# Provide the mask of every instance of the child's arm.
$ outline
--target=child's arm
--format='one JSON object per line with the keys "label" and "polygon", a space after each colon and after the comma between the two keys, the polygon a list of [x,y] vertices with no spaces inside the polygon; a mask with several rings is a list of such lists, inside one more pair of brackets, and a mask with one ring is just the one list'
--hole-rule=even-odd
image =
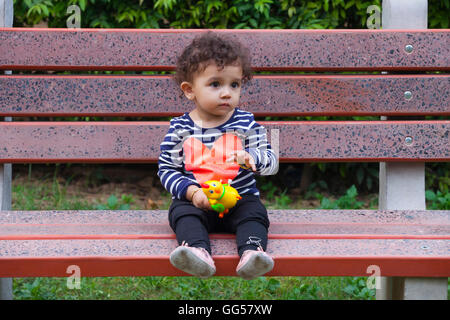
{"label": "child's arm", "polygon": [[265,127],[253,121],[250,126],[250,130],[246,134],[247,136],[245,140],[245,151],[249,153],[254,159],[256,168],[256,172],[262,175],[273,175],[277,173],[279,165],[279,161],[278,157],[273,150],[267,139],[267,135]]}
{"label": "child's arm", "polygon": [[191,199],[187,199],[186,194],[189,186],[194,185],[201,187],[196,181],[184,175],[183,168],[183,153],[182,144],[183,140],[182,137],[177,134],[177,131],[171,122],[169,130],[160,146],[160,150],[161,152],[158,161],[158,172],[157,174],[161,181],[161,182],[165,189],[178,199],[191,201]]}

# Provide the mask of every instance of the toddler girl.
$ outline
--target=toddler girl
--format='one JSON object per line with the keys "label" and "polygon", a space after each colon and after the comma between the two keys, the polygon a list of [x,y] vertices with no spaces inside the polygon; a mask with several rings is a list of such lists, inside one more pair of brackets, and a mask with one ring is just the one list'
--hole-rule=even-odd
{"label": "toddler girl", "polygon": [[[238,107],[242,84],[248,81],[252,78],[249,50],[237,41],[210,31],[195,38],[189,46],[185,48],[178,60],[175,78],[185,97],[195,103],[195,109],[171,120],[169,129],[160,147],[161,152],[158,163],[158,175],[163,185],[172,195],[172,202],[169,211],[169,223],[175,233],[179,246],[170,254],[170,260],[173,266],[192,275],[202,278],[207,278],[215,274],[216,268],[212,258],[208,232],[226,232],[236,234],[236,243],[240,261],[236,269],[237,275],[249,280],[271,271],[275,262],[266,252],[269,221],[267,211],[260,200],[254,174],[268,175],[275,174],[278,169],[278,159],[267,140],[265,128],[255,122],[253,114]],[[183,142],[188,138],[196,138],[209,148],[224,134],[234,132],[242,139],[242,150],[236,149],[228,160],[240,164],[237,176],[230,183],[242,197],[230,211],[221,218],[213,211],[209,202],[194,174],[185,168],[186,160],[183,150]]]}

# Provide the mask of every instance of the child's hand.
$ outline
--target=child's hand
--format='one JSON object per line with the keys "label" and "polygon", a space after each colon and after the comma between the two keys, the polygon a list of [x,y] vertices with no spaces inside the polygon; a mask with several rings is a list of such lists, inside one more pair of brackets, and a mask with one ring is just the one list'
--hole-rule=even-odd
{"label": "child's hand", "polygon": [[247,152],[244,150],[238,150],[237,152],[236,150],[228,160],[231,162],[236,162],[244,169],[250,169],[254,172],[256,172],[256,167],[254,158]]}
{"label": "child's hand", "polygon": [[193,205],[198,208],[205,210],[213,210],[206,195],[205,194],[201,189],[193,194],[192,201]]}

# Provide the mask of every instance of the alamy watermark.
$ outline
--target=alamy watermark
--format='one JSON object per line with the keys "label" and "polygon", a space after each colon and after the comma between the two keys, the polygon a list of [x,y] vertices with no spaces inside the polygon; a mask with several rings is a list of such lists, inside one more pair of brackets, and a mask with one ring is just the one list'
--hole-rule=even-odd
{"label": "alamy watermark", "polygon": [[379,6],[375,5],[371,5],[367,7],[366,13],[371,15],[367,18],[366,24],[367,28],[372,29],[381,29],[381,10]]}
{"label": "alamy watermark", "polygon": [[367,288],[370,289],[377,289],[377,290],[381,289],[381,268],[377,265],[371,265],[366,269],[366,273],[371,274],[368,278],[366,282]]}
{"label": "alamy watermark", "polygon": [[79,266],[77,265],[71,265],[66,269],[66,273],[71,275],[67,278],[67,288],[72,290],[73,289],[81,289],[81,270]]}
{"label": "alamy watermark", "polygon": [[67,28],[74,29],[79,29],[81,25],[81,10],[79,6],[75,5],[72,5],[67,8],[66,14],[72,14],[67,18],[66,23]]}
{"label": "alamy watermark", "polygon": [[[170,141],[163,142],[163,144],[171,145],[170,160],[173,164],[180,166],[184,163],[190,165],[195,163],[200,164],[207,160],[209,164],[221,165],[230,161],[225,157],[225,153],[230,150],[238,150],[237,140],[228,137],[224,140],[220,150],[213,150],[218,156],[214,156],[200,146],[204,143],[208,145],[208,142],[216,141],[219,137],[231,134],[237,137],[241,141],[242,149],[257,149],[258,159],[254,159],[255,161],[260,160],[264,165],[268,165],[268,161],[277,161],[275,170],[271,170],[271,174],[275,174],[278,170],[280,138],[279,129],[276,128],[269,130],[261,126],[247,130],[241,129],[230,129],[222,130],[215,128],[210,128],[203,131],[199,123],[200,127],[195,126],[192,133],[186,129],[175,129],[170,135]],[[189,146],[194,149],[190,153],[192,159],[181,156],[182,151],[188,138],[192,138],[197,139]],[[268,130],[270,134],[270,142],[267,138]]]}

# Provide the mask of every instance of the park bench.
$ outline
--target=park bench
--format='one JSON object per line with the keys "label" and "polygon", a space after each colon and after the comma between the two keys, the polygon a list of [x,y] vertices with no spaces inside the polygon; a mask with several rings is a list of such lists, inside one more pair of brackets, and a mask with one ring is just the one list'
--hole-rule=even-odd
{"label": "park bench", "polygon": [[[424,185],[424,163],[450,161],[449,120],[424,120],[424,116],[450,115],[449,75],[432,71],[448,72],[450,68],[449,30],[216,30],[233,35],[250,47],[255,71],[288,72],[292,74],[258,74],[243,90],[240,108],[252,111],[256,117],[337,116],[378,116],[386,118],[369,121],[306,121],[284,120],[258,121],[267,128],[269,141],[278,146],[280,162],[380,162],[380,208],[376,210],[270,210],[271,225],[267,250],[275,258],[275,268],[268,276],[382,276],[386,298],[447,298],[447,278],[450,274],[450,235],[449,212],[425,210]],[[0,269],[3,291],[13,277],[68,277],[72,266],[78,266],[82,277],[113,276],[180,276],[187,275],[171,266],[168,256],[177,245],[174,233],[169,229],[166,210],[84,211],[11,211],[10,189],[11,163],[157,163],[159,145],[169,126],[168,121],[153,120],[157,117],[177,116],[192,108],[191,102],[181,97],[179,90],[168,75],[68,75],[46,74],[21,75],[13,74],[0,75],[0,117],[6,117],[0,124]],[[84,71],[88,70],[169,71],[174,69],[175,57],[194,36],[207,30],[145,29],[82,29],[0,28],[0,69],[16,72],[21,70]],[[212,248],[218,276],[234,276],[238,259],[233,235],[212,234]],[[19,121],[21,117],[57,117],[88,116],[104,117],[105,121]],[[146,117],[151,120],[107,121],[111,117]],[[418,201],[424,205],[420,208],[407,206]],[[397,201],[408,204],[402,208],[395,208]],[[318,74],[293,74],[297,71],[314,72]]]}

